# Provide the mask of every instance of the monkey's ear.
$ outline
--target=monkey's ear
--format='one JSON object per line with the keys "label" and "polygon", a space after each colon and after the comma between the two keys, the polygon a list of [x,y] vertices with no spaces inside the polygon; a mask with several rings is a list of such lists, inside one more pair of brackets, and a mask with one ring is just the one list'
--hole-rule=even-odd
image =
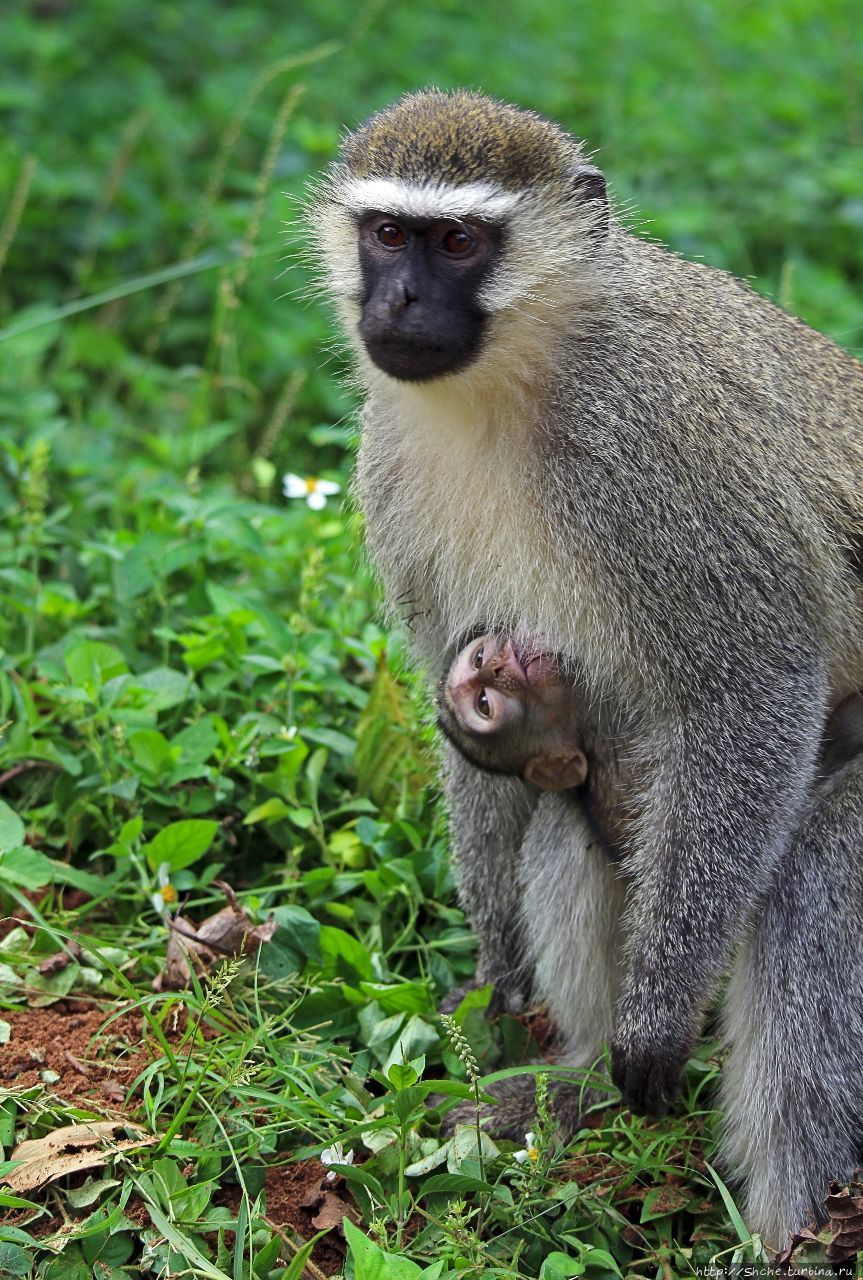
{"label": "monkey's ear", "polygon": [[572,188],[578,202],[592,207],[595,212],[596,221],[592,233],[603,237],[608,231],[608,200],[605,176],[598,167],[588,164],[580,164],[573,169],[571,178]]}
{"label": "monkey's ear", "polygon": [[587,760],[583,752],[576,750],[556,755],[537,755],[528,760],[524,768],[524,779],[542,790],[557,791],[578,787],[585,781],[588,771]]}

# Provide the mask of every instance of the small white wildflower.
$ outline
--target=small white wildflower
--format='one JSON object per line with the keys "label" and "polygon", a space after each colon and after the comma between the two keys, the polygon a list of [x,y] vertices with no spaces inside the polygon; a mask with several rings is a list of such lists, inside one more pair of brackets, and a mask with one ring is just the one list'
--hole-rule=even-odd
{"label": "small white wildflower", "polygon": [[280,739],[287,741],[293,741],[297,734],[298,730],[296,725],[287,726],[282,724],[277,735]]}
{"label": "small white wildflower", "polygon": [[513,1156],[514,1160],[520,1164],[530,1161],[534,1163],[538,1161],[539,1157],[539,1151],[536,1145],[536,1134],[528,1131],[525,1135],[525,1148],[514,1153]]}
{"label": "small white wildflower", "polygon": [[159,867],[157,873],[158,890],[151,895],[151,901],[155,910],[161,914],[170,906],[175,905],[178,897],[176,888],[170,882],[170,865],[164,861]]}
{"label": "small white wildflower", "polygon": [[283,478],[283,494],[289,498],[305,498],[308,506],[314,510],[322,510],[326,505],[327,497],[334,496],[340,492],[340,487],[337,483],[313,477],[303,477],[293,473],[286,473]]}
{"label": "small white wildflower", "polygon": [[[345,1155],[342,1143],[337,1142],[322,1151],[319,1158],[321,1163],[325,1166],[332,1164],[353,1164],[354,1152],[350,1151]],[[337,1175],[335,1170],[330,1170],[326,1175],[326,1181],[333,1181]]]}

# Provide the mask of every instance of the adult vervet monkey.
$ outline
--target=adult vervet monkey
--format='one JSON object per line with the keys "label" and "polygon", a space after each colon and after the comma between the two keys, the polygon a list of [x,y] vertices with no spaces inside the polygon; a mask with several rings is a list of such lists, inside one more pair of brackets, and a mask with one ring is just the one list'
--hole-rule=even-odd
{"label": "adult vervet monkey", "polygon": [[[553,652],[578,664],[591,697],[602,703],[633,764],[635,835],[627,861],[627,944],[613,1024],[593,1027],[594,1049],[610,1035],[614,1077],[631,1105],[660,1112],[672,1102],[703,1012],[738,943],[746,940],[730,995],[726,1151],[748,1186],[750,1224],[773,1240],[802,1223],[830,1175],[847,1173],[859,1158],[861,1104],[859,1004],[832,1017],[848,929],[848,889],[799,906],[770,897],[778,867],[791,857],[823,887],[822,859],[859,878],[857,774],[849,764],[828,796],[813,789],[817,747],[829,709],[863,682],[860,561],[863,532],[863,369],[851,357],[735,280],[628,234],[609,209],[603,179],[575,140],[549,121],[478,95],[411,94],[348,136],[310,211],[323,266],[366,391],[357,485],[372,554],[391,601],[412,600],[417,654],[436,675],[468,634],[541,635]],[[447,784],[463,902],[480,939],[479,977],[496,979],[504,1003],[518,999],[511,973],[522,842],[536,797],[518,780],[494,781],[451,755]],[[567,832],[552,824],[540,849],[534,821],[529,862],[537,879],[567,872],[557,859]],[[566,880],[568,894],[602,895],[599,879]],[[598,954],[578,981],[605,983]],[[563,955],[573,944],[560,928],[546,944]],[[814,951],[807,930],[814,918],[827,939]]]}

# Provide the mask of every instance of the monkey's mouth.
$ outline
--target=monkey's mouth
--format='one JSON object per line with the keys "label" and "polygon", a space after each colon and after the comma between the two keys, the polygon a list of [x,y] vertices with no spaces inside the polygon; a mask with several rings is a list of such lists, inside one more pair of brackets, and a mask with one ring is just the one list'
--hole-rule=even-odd
{"label": "monkey's mouth", "polygon": [[559,674],[556,657],[553,653],[530,641],[520,644],[510,640],[509,645],[513,659],[526,683],[544,682],[551,676],[556,678]]}
{"label": "monkey's mouth", "polygon": [[424,381],[454,373],[465,367],[473,358],[475,350],[464,346],[407,337],[373,336],[362,334],[362,327],[360,332],[367,352],[374,364],[386,374],[401,381]]}

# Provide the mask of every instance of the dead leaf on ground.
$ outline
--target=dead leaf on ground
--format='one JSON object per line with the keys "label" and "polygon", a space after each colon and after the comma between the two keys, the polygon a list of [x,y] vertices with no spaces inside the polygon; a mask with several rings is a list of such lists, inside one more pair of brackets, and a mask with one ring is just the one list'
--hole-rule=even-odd
{"label": "dead leaf on ground", "polygon": [[856,1260],[859,1251],[863,1250],[863,1187],[857,1179],[848,1186],[842,1187],[837,1183],[831,1183],[829,1194],[825,1200],[825,1208],[829,1218],[829,1229],[834,1237],[826,1250],[828,1262],[837,1263]]}
{"label": "dead leaf on ground", "polygon": [[312,1226],[318,1231],[336,1228],[340,1235],[344,1236],[343,1219],[346,1215],[357,1226],[361,1220],[355,1207],[323,1181],[320,1186],[307,1191],[300,1202],[302,1208],[312,1211],[317,1211],[312,1219]]}
{"label": "dead leaf on ground", "polygon": [[215,881],[225,894],[229,905],[197,924],[177,914],[171,921],[165,966],[152,982],[154,990],[179,990],[188,985],[193,970],[201,977],[221,959],[251,952],[270,940],[278,927],[274,919],[256,925],[241,907],[231,886],[222,881]]}
{"label": "dead leaf on ground", "polygon": [[778,1275],[797,1274],[791,1272],[794,1252],[803,1244],[818,1244],[818,1238],[812,1230],[805,1229],[791,1235],[787,1248],[776,1255],[773,1260],[773,1265]]}
{"label": "dead leaf on ground", "polygon": [[39,973],[43,976],[51,976],[61,971],[74,961],[80,961],[83,957],[82,949],[76,940],[71,939],[64,950],[59,951],[43,959],[38,966]]}
{"label": "dead leaf on ground", "polygon": [[[4,1176],[3,1180],[13,1191],[22,1192],[32,1191],[67,1174],[104,1165],[117,1152],[153,1145],[160,1140],[137,1126],[126,1122],[92,1121],[61,1127],[38,1139],[25,1140],[12,1151],[10,1159],[23,1162]],[[115,1133],[133,1131],[139,1136],[130,1139],[115,1140]]]}

